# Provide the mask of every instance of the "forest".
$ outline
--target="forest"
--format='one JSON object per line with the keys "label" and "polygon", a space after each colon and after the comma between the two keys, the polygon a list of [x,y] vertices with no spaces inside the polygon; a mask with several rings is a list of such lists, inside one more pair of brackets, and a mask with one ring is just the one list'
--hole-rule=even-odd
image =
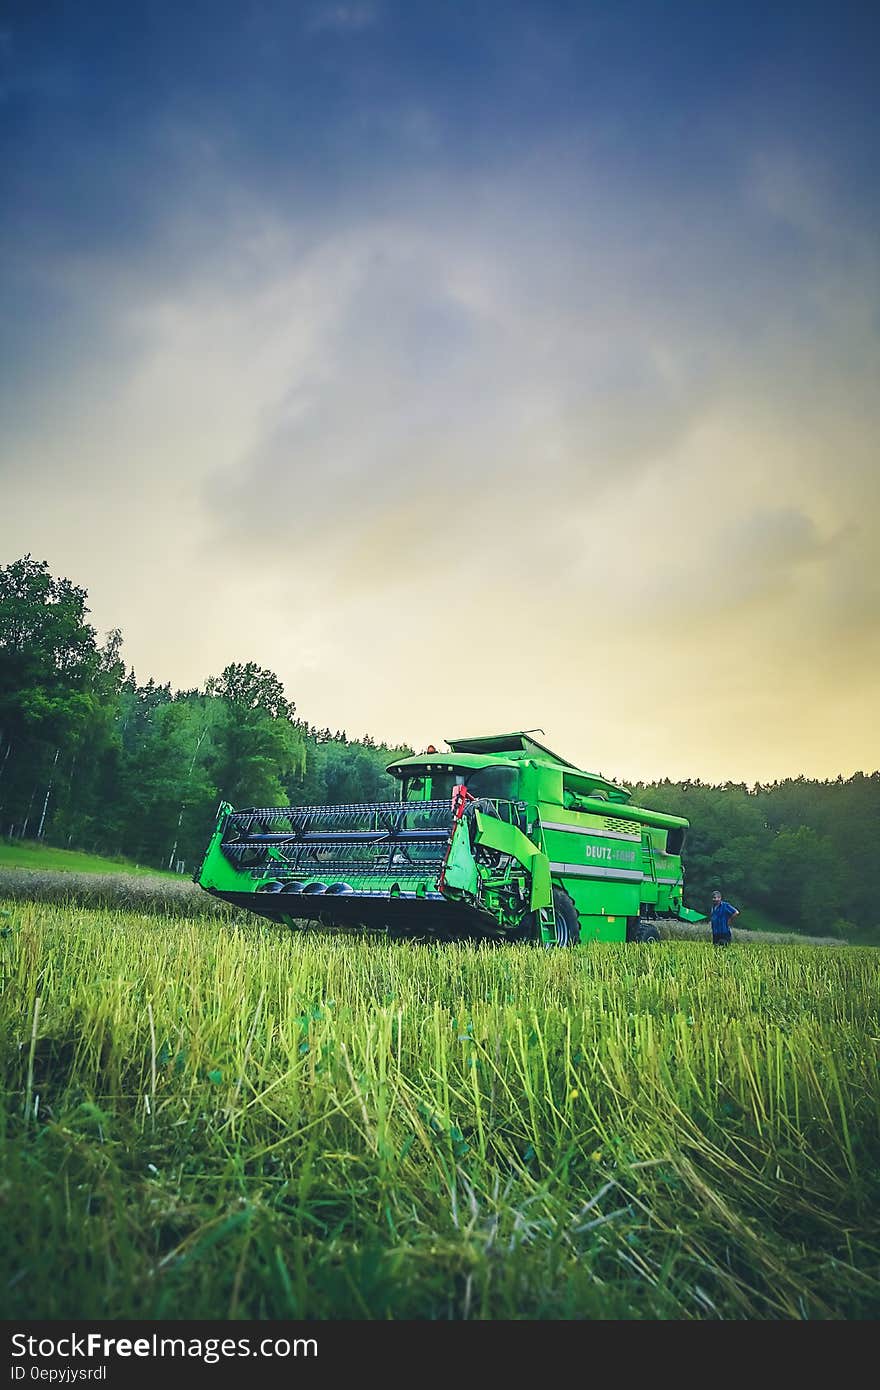
{"label": "forest", "polygon": [[[201,688],[180,691],[149,678],[143,685],[122,658],[122,633],[111,630],[101,642],[89,619],[87,590],[50,572],[48,562],[27,555],[0,569],[0,836],[125,857],[143,865],[192,873],[202,855],[221,799],[236,805],[320,804],[395,799],[399,785],[384,770],[387,763],[413,750],[306,723],[275,674],[253,662],[229,664]],[[716,885],[742,910],[743,926],[751,909],[792,930],[835,935],[862,943],[880,941],[880,915],[872,881],[880,842],[880,771],[821,781],[799,777],[755,785],[665,781],[633,785],[634,801],[688,817],[691,825],[685,848],[686,901],[703,911]]]}

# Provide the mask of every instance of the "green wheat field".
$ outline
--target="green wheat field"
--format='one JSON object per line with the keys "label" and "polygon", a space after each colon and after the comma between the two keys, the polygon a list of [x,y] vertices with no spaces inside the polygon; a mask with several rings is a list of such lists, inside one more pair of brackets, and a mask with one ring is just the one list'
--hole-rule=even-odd
{"label": "green wheat field", "polygon": [[410,945],[288,931],[239,918],[197,918],[9,900],[0,914],[2,1121],[0,1125],[0,1313],[7,1318],[773,1318],[868,1318],[880,1312],[880,953],[867,949],[742,943],[720,953],[701,941],[668,941],[657,947],[593,946],[572,951]]}

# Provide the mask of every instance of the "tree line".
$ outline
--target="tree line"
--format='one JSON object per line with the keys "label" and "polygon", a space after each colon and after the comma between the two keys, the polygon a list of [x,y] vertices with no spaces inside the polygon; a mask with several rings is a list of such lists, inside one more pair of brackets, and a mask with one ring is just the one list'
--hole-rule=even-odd
{"label": "tree line", "polygon": [[716,887],[743,912],[742,925],[749,925],[749,909],[757,909],[787,927],[812,934],[835,935],[848,940],[880,943],[880,914],[875,886],[880,855],[880,771],[821,781],[801,776],[749,787],[731,782],[718,787],[695,781],[636,784],[633,799],[650,807],[686,817],[690,824],[685,843],[686,900],[704,912]]}
{"label": "tree line", "polygon": [[[122,633],[110,631],[101,643],[88,620],[87,592],[67,579],[53,577],[47,564],[28,555],[0,569],[0,835],[132,858],[141,864],[192,871],[206,845],[220,800],[236,805],[327,804],[395,799],[399,787],[384,766],[413,750],[314,726],[300,719],[276,674],[253,663],[232,663],[200,689],[178,691],[150,679],[142,685],[121,658]],[[703,910],[715,885],[738,906],[756,909],[792,929],[864,940],[880,939],[880,921],[873,881],[880,841],[880,772],[827,781],[796,778],[754,787],[666,781],[633,787],[636,802],[687,817],[691,825],[685,851],[686,899]]]}
{"label": "tree line", "polygon": [[0,570],[0,833],[8,838],[39,839],[51,844],[132,858],[142,864],[191,870],[203,854],[221,799],[236,805],[316,804],[396,799],[399,784],[384,771],[388,763],[412,750],[309,725],[299,718],[277,675],[252,662],[230,664],[201,689],[177,690],[149,679],[142,685],[121,659],[122,633],[113,630],[101,643],[88,621],[87,592],[67,579],[51,576],[47,562],[27,556]]}

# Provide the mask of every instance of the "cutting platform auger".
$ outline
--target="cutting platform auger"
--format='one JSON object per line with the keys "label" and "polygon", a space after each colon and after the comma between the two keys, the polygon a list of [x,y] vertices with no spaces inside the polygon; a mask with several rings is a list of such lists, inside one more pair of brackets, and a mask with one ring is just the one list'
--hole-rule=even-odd
{"label": "cutting platform auger", "polygon": [[395,802],[238,810],[225,803],[195,881],[214,895],[291,927],[308,922],[340,929],[378,930],[419,939],[500,939],[570,945],[593,940],[659,941],[658,918],[702,919],[683,907],[681,849],[687,821],[630,804],[630,792],[605,778],[579,770],[522,731],[506,735],[449,741],[449,753],[434,750],[393,763],[387,770],[401,782],[401,799]]}

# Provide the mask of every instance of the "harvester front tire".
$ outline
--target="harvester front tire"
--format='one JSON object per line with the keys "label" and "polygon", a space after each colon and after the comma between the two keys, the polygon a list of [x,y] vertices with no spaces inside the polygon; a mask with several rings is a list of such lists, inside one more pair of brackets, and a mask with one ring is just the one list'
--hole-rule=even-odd
{"label": "harvester front tire", "polygon": [[561,889],[553,889],[553,899],[556,922],[556,946],[568,947],[576,945],[580,943],[580,932],[578,915],[574,902],[567,892]]}
{"label": "harvester front tire", "polygon": [[[549,945],[567,947],[579,944],[580,940],[579,920],[574,902],[563,889],[553,889],[553,901],[556,920],[556,940]],[[530,911],[522,920],[517,929],[508,933],[507,940],[540,944],[542,940],[537,914]]]}

